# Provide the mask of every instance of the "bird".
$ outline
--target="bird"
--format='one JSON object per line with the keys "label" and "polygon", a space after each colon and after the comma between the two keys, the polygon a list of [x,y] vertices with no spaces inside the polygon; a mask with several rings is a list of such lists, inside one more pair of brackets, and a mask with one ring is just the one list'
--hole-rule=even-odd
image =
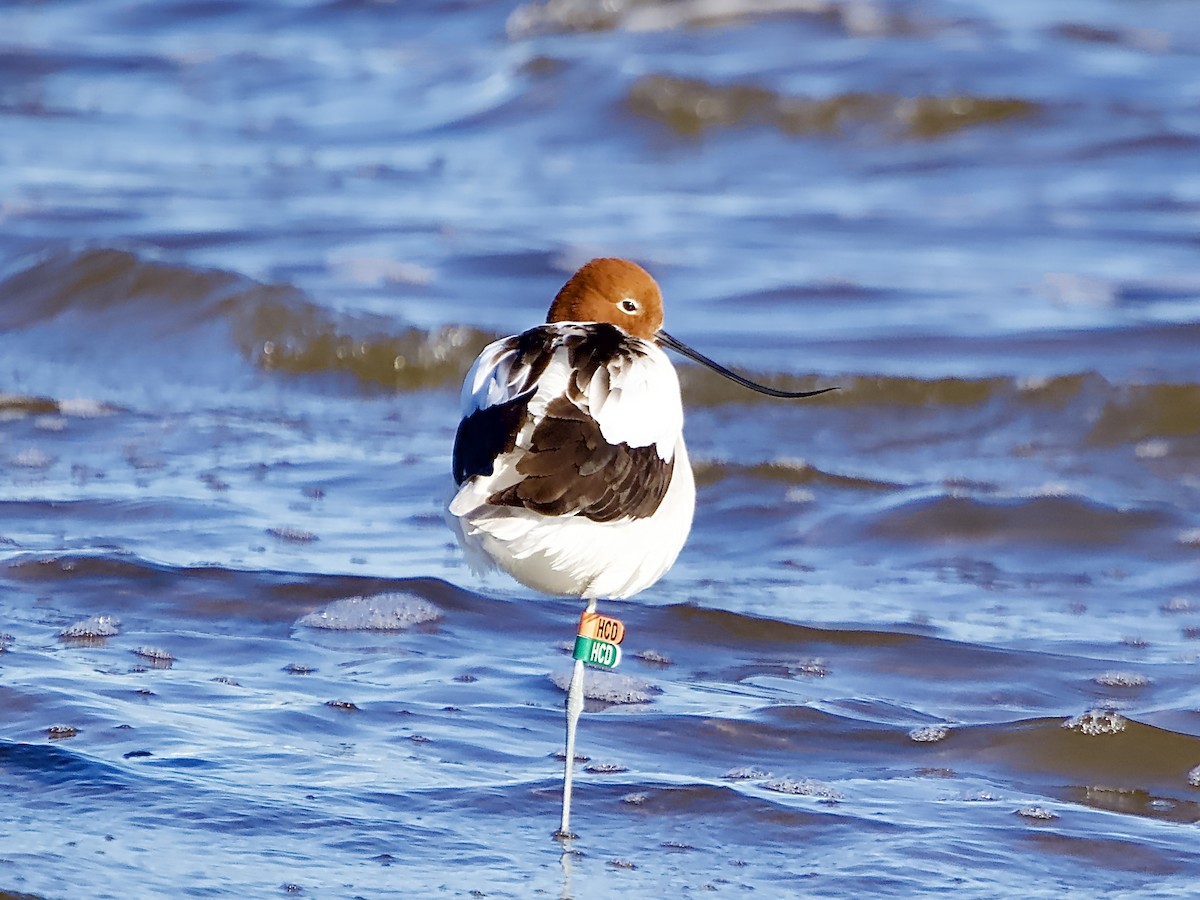
{"label": "bird", "polygon": [[[760,393],[783,398],[811,397],[836,388],[797,392],[782,391],[745,379],[664,332],[662,292],[654,278],[639,264],[620,258],[597,258],[581,266],[557,293],[543,324],[486,345],[466,375],[461,394],[461,417],[453,444],[452,465],[455,486],[447,517],[471,567],[477,571],[499,568],[525,586],[541,593],[585,600],[587,614],[595,613],[597,601],[627,599],[654,585],[674,564],[691,530],[697,492],[683,436],[683,409],[678,376],[663,349],[670,349]],[[576,658],[567,692],[565,757],[559,839],[571,840],[570,817],[576,734],[584,697],[584,662]]]}

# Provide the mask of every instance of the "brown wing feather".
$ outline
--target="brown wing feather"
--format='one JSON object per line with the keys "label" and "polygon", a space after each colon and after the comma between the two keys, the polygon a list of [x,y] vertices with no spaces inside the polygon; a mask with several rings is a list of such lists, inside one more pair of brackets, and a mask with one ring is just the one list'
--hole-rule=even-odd
{"label": "brown wing feather", "polygon": [[516,465],[521,481],[488,497],[493,505],[520,506],[551,516],[578,514],[601,523],[622,518],[645,518],[654,514],[666,493],[673,470],[673,461],[662,460],[654,446],[632,448],[625,444],[610,444],[604,439],[596,422],[563,396],[551,402],[545,415],[533,430],[530,441]]}
{"label": "brown wing feather", "polygon": [[[634,357],[640,352],[634,339],[610,324],[575,325],[576,333],[567,336],[555,335],[566,344],[573,375],[569,381],[567,395],[552,399],[530,433],[527,445],[523,442],[513,451],[517,454],[515,467],[522,480],[489,496],[492,505],[522,507],[550,516],[581,515],[598,522],[650,517],[658,509],[670,484],[675,461],[662,459],[655,445],[636,447],[607,441],[588,409],[587,388],[593,378],[607,377],[607,366],[618,357]],[[556,341],[541,343],[541,352],[551,356],[560,344]],[[525,334],[546,333],[546,325]]]}

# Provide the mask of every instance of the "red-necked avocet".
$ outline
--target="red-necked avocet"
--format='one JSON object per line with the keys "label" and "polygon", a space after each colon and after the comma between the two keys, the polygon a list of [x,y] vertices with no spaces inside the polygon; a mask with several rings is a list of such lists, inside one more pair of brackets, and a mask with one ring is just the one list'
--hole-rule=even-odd
{"label": "red-necked avocet", "polygon": [[[462,392],[462,416],[453,448],[453,472],[458,489],[449,506],[455,531],[473,569],[499,567],[521,583],[542,593],[586,599],[588,615],[594,613],[597,599],[627,599],[656,583],[677,559],[691,527],[696,493],[683,436],[683,414],[677,374],[661,348],[670,348],[755,391],[783,398],[809,397],[825,391],[785,392],[752,382],[715,363],[664,332],[661,291],[643,267],[619,258],[594,259],[578,270],[556,295],[544,324],[486,346],[467,374]],[[568,839],[576,727],[583,705],[584,661],[576,659],[568,691],[563,800],[559,837]]]}

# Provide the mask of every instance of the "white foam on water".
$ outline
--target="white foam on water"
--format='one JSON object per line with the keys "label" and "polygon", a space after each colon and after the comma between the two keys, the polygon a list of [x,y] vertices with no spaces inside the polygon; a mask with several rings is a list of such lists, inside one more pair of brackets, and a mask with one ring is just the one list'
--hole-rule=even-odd
{"label": "white foam on water", "polygon": [[946,726],[940,725],[925,725],[913,729],[908,732],[908,736],[910,740],[920,743],[929,742],[938,742],[945,739],[948,735],[950,730]]}
{"label": "white foam on water", "polygon": [[81,640],[94,639],[114,636],[119,634],[119,621],[116,617],[108,615],[97,615],[76,622],[62,629],[59,633],[60,638]]}
{"label": "white foam on water", "polygon": [[1118,713],[1112,710],[1090,710],[1080,715],[1070,718],[1063,723],[1063,727],[1090,736],[1114,734],[1124,731],[1128,721]]}
{"label": "white foam on water", "polygon": [[64,415],[85,418],[93,418],[112,414],[116,411],[107,404],[101,401],[89,398],[66,398],[59,401],[59,411]]}
{"label": "white foam on water", "polygon": [[402,592],[389,592],[368,596],[355,596],[334,601],[322,608],[303,616],[297,621],[298,625],[320,629],[344,631],[401,631],[418,625],[442,619],[442,612],[430,602],[418,596]]}
{"label": "white foam on water", "polygon": [[784,776],[761,783],[763,788],[779,793],[801,796],[812,796],[825,799],[836,800],[844,799],[844,795],[828,785],[808,778],[796,779],[789,776]]}
{"label": "white foam on water", "polygon": [[1021,817],[1034,820],[1047,821],[1053,820],[1058,818],[1057,814],[1041,806],[1031,805],[1022,807],[1014,812]]}
{"label": "white foam on water", "polygon": [[[589,669],[585,678],[584,689],[585,698],[617,704],[636,704],[652,702],[655,695],[663,693],[661,688],[635,677],[611,672]],[[571,669],[551,673],[549,677],[554,684],[564,691],[568,689],[571,678]]]}
{"label": "white foam on water", "polygon": [[752,780],[770,778],[772,773],[753,766],[745,766],[732,769],[726,772],[722,777],[729,780]]}
{"label": "white foam on water", "polygon": [[1123,687],[1134,688],[1147,686],[1152,683],[1149,677],[1141,673],[1110,671],[1096,676],[1093,680],[1096,684],[1107,687]]}
{"label": "white foam on water", "polygon": [[140,646],[131,651],[138,656],[154,661],[156,663],[170,663],[176,658],[168,651],[161,648],[146,646]]}

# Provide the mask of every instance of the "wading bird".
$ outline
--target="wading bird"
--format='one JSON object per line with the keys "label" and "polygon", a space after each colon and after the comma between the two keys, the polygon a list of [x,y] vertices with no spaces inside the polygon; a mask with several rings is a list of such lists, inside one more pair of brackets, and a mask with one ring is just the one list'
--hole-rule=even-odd
{"label": "wading bird", "polygon": [[[624,259],[602,258],[587,263],[558,291],[544,324],[486,346],[468,373],[462,391],[462,416],[453,448],[453,473],[458,488],[448,508],[458,539],[474,569],[499,567],[521,583],[543,593],[586,599],[588,613],[594,613],[597,599],[626,599],[653,585],[670,568],[685,543],[693,518],[695,487],[683,437],[683,414],[677,374],[661,348],[672,349],[755,391],[782,398],[809,397],[826,391],[785,392],[752,382],[724,368],[664,332],[661,291],[643,268]],[[576,659],[568,691],[563,799],[559,838],[569,838],[576,727],[583,705],[584,662]]]}

